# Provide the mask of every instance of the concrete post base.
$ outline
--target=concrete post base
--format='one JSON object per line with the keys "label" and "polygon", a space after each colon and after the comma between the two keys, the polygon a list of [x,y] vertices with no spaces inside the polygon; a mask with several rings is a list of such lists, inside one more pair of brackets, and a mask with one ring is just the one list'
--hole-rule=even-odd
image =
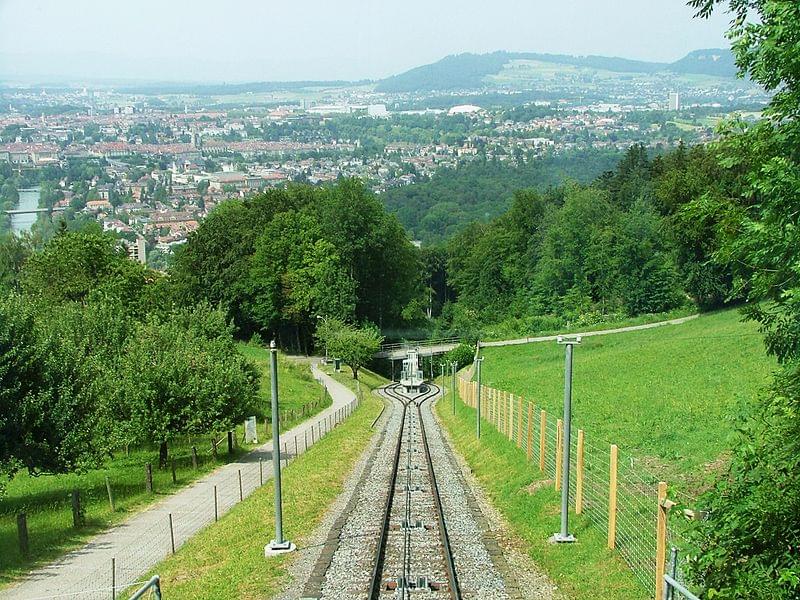
{"label": "concrete post base", "polygon": [[272,539],[265,547],[264,551],[266,558],[295,551],[297,547],[292,542],[288,541],[278,544],[276,540]]}

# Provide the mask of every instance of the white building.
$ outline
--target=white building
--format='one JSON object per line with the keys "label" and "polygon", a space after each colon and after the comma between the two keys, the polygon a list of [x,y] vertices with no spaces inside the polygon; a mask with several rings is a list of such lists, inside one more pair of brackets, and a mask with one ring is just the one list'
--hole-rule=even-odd
{"label": "white building", "polygon": [[678,92],[670,92],[668,102],[668,110],[672,111],[676,111],[680,110],[680,100]]}

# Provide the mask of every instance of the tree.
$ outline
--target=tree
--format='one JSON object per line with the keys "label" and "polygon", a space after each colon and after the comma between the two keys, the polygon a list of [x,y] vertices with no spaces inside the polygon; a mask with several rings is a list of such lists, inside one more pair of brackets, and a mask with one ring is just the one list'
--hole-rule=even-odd
{"label": "tree", "polygon": [[[732,460],[711,490],[700,499],[709,507],[709,518],[697,525],[693,537],[697,550],[691,573],[709,598],[787,599],[800,597],[800,456],[800,269],[800,113],[800,5],[792,0],[729,0],[733,20],[729,34],[739,70],[775,93],[762,120],[752,125],[737,122],[729,123],[717,148],[721,166],[738,175],[739,193],[726,198],[702,197],[691,208],[698,214],[713,215],[721,245],[714,255],[717,262],[732,269],[738,288],[750,302],[744,314],[759,323],[769,352],[782,363],[768,396],[755,406],[744,407]],[[691,0],[699,15],[707,17],[721,0]]]}
{"label": "tree", "polygon": [[358,372],[361,367],[369,362],[378,351],[384,338],[380,334],[379,330],[372,324],[367,324],[360,328],[335,318],[323,318],[315,334],[317,341],[325,346],[328,355],[341,359],[351,367],[354,379],[358,379]]}
{"label": "tree", "polygon": [[147,441],[157,443],[160,448],[160,467],[165,467],[167,462],[168,442],[176,436],[229,430],[255,408],[259,379],[257,371],[238,351],[232,337],[232,330],[222,310],[213,310],[204,305],[193,309],[181,309],[164,318],[150,317],[136,327],[134,333],[127,339],[114,375],[114,403],[119,424],[116,436],[130,441]]}
{"label": "tree", "polygon": [[24,264],[31,251],[29,245],[22,239],[14,235],[8,234],[0,235],[0,291],[5,290],[17,289],[19,285],[19,278]]}
{"label": "tree", "polygon": [[31,472],[65,473],[95,466],[106,456],[111,444],[106,399],[100,380],[107,364],[112,363],[127,331],[126,320],[118,314],[118,307],[94,306],[88,311],[77,305],[48,306],[13,295],[0,299],[0,418],[0,467],[7,475],[25,467]]}
{"label": "tree", "polygon": [[141,265],[129,260],[126,252],[112,236],[98,231],[70,232],[55,236],[44,248],[42,252],[32,254],[25,263],[21,275],[21,286],[25,294],[49,304],[69,301],[85,303],[91,298],[115,297],[122,300],[124,305],[132,307],[138,304],[143,297],[145,286],[153,280],[154,274]]}

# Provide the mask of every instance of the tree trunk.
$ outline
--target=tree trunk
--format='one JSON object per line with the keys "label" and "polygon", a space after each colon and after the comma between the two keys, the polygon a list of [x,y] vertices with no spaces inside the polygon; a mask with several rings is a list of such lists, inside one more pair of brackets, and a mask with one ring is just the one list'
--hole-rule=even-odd
{"label": "tree trunk", "polygon": [[168,451],[168,447],[166,441],[161,441],[159,448],[159,469],[167,469]]}
{"label": "tree trunk", "polygon": [[359,369],[360,368],[351,366],[351,367],[353,374],[353,379],[357,380],[358,378],[358,371]]}

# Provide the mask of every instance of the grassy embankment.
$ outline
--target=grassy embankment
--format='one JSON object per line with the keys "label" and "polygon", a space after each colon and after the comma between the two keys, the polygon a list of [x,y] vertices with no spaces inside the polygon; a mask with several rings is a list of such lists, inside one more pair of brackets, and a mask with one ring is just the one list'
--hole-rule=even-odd
{"label": "grassy embankment", "polygon": [[[160,564],[152,571],[161,575],[163,593],[170,599],[187,599],[244,600],[272,597],[290,581],[289,566],[296,554],[264,559],[264,545],[274,537],[273,515],[274,489],[272,485],[265,485],[235,507],[217,523],[198,533],[171,557]],[[371,423],[381,410],[381,401],[366,393],[363,402],[354,414],[285,468],[282,479],[284,530],[286,536],[302,548],[321,521],[327,508],[342,491],[344,482],[372,436]]]}
{"label": "grassy embankment", "polygon": [[[705,315],[677,326],[586,338],[574,350],[573,395],[573,425],[586,431],[587,440],[596,445],[615,443],[627,454],[644,460],[658,476],[698,484],[706,466],[716,461],[727,446],[732,429],[730,418],[737,410],[738,403],[751,401],[763,391],[776,364],[765,355],[761,337],[755,324],[742,322],[737,310],[729,310]],[[564,349],[553,341],[534,344],[484,349],[483,380],[487,385],[521,395],[553,414],[560,415],[563,408]]]}
{"label": "grassy embankment", "polygon": [[333,370],[333,365],[321,365],[322,370],[327,374],[350,389],[355,392],[361,390],[362,394],[368,393],[389,383],[388,379],[372,371],[365,368],[359,369],[359,377],[356,381],[352,376],[352,371],[345,365],[342,366],[342,370],[338,373]]}
{"label": "grassy embankment", "polygon": [[[38,564],[51,560],[82,544],[90,537],[193,481],[250,449],[242,443],[244,428],[239,425],[236,434],[239,446],[233,455],[227,455],[227,443],[223,438],[215,461],[211,451],[211,436],[180,436],[170,443],[170,456],[176,460],[176,483],[172,482],[171,469],[159,470],[157,446],[130,447],[128,455],[122,448],[101,468],[78,474],[30,476],[27,472],[20,472],[9,482],[5,496],[0,499],[0,586],[6,585]],[[286,412],[281,424],[283,428],[290,428],[302,418],[302,408],[308,406],[307,412],[316,412],[331,404],[328,397],[322,398],[321,389],[311,375],[307,366],[280,359],[279,364],[279,387],[282,407]],[[261,394],[264,412],[268,412],[270,387],[268,350],[243,344],[240,348],[262,371]],[[19,553],[15,514],[26,511],[30,543],[30,555],[26,558]],[[73,528],[70,495],[73,489],[80,489],[86,524],[79,531]],[[148,494],[145,489],[144,464],[153,463],[154,494]],[[115,511],[110,510],[105,481],[106,476],[110,480],[115,502]],[[193,469],[191,459],[191,445],[197,446],[199,463],[197,470]],[[259,440],[264,436],[263,419],[259,424]]]}
{"label": "grassy embankment", "polygon": [[[672,483],[675,479],[690,491],[701,483],[726,447],[732,426],[728,416],[736,411],[737,402],[752,400],[766,385],[775,363],[765,356],[759,335],[752,324],[741,323],[737,311],[726,311],[701,317],[678,326],[589,338],[574,350],[574,421],[597,446],[613,440],[622,452],[641,459],[649,468]],[[459,403],[454,417],[450,401],[439,404],[437,409],[456,444],[491,499],[520,538],[522,547],[570,597],[581,600],[598,597],[625,600],[650,597],[646,590],[640,587],[619,555],[606,549],[606,531],[592,525],[586,516],[572,516],[570,530],[580,541],[573,546],[552,546],[545,540],[559,528],[559,497],[551,485],[536,485],[544,479],[536,465],[526,463],[518,447],[489,425],[483,429],[481,444],[475,440],[474,425],[475,411]],[[522,395],[557,415],[562,410],[564,349],[553,342],[484,350],[483,381],[494,387]]]}

